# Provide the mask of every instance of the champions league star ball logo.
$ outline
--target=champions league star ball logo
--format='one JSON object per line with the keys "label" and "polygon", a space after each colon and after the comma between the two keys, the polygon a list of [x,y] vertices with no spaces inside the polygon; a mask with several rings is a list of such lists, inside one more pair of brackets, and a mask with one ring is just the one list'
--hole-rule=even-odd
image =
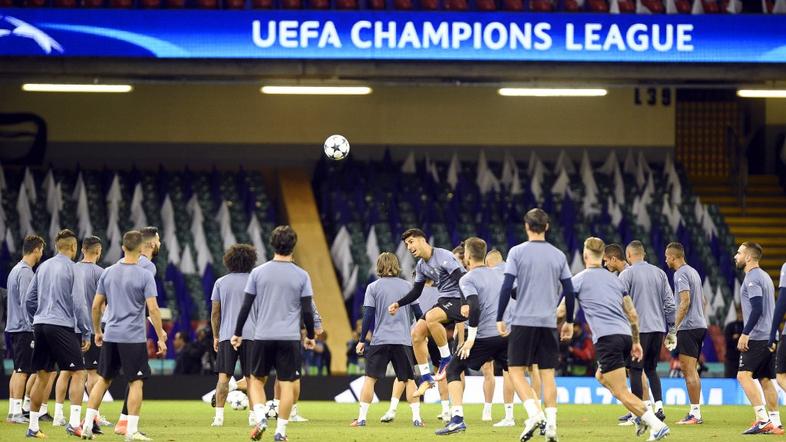
{"label": "champions league star ball logo", "polygon": [[[24,38],[32,40],[38,45],[45,54],[51,54],[53,50],[63,54],[63,47],[55,40],[44,32],[34,26],[19,19],[9,16],[0,16],[0,41],[5,38],[17,37],[18,38]],[[4,26],[9,23],[13,28],[9,29]]]}

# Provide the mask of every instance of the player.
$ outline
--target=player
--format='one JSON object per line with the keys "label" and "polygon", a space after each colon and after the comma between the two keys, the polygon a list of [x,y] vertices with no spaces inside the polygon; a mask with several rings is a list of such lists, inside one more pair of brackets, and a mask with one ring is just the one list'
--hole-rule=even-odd
{"label": "player", "polygon": [[[505,279],[501,289],[499,306],[497,312],[497,325],[500,335],[505,336],[509,333],[508,342],[508,366],[516,392],[523,401],[528,414],[520,439],[527,442],[537,428],[546,420],[546,440],[557,441],[556,402],[556,385],[554,371],[558,363],[559,345],[556,310],[560,299],[560,285],[565,293],[566,309],[566,322],[562,325],[561,340],[566,341],[572,337],[575,300],[571,283],[571,275],[565,254],[544,240],[549,226],[549,217],[542,209],[536,208],[527,212],[523,223],[529,240],[510,249],[505,269]],[[533,390],[525,377],[525,369],[531,369],[534,364],[538,365],[542,381],[545,416]],[[515,309],[512,316],[510,332],[503,318],[515,283],[517,283]]]}
{"label": "player", "polygon": [[11,270],[7,279],[7,321],[5,331],[10,339],[13,358],[13,373],[10,379],[9,410],[7,420],[10,423],[22,424],[27,422],[23,415],[22,407],[25,388],[28,378],[34,371],[32,365],[32,357],[33,327],[28,321],[23,301],[31,282],[35,275],[33,269],[41,259],[45,242],[40,236],[29,235],[24,238],[22,246],[22,258]]}
{"label": "player", "polygon": [[[775,377],[774,356],[769,349],[769,334],[771,330],[774,306],[774,288],[771,278],[759,265],[762,254],[761,246],[753,242],[745,242],[740,245],[734,258],[736,267],[744,270],[745,275],[740,292],[740,300],[743,316],[743,330],[737,346],[741,353],[737,378],[754,410],[756,421],[742,434],[784,433],[778,413],[778,394],[771,380]],[[762,401],[761,392],[764,393],[767,408]],[[755,379],[761,385],[761,391],[756,385]]]}
{"label": "player", "polygon": [[[413,257],[417,259],[415,282],[413,289],[405,296],[388,307],[389,313],[394,316],[399,308],[415,301],[421,294],[427,278],[432,279],[436,284],[441,296],[435,306],[422,308],[427,310],[424,317],[416,325],[412,333],[413,341],[413,348],[421,376],[421,383],[416,394],[421,396],[438,381],[445,377],[445,370],[452,357],[447,338],[447,333],[443,324],[464,322],[466,318],[462,313],[463,296],[460,291],[458,282],[464,273],[463,268],[450,251],[429,245],[424,232],[418,229],[409,229],[403,233],[402,238]],[[433,377],[428,362],[428,351],[426,341],[428,333],[437,345],[441,359],[436,373]]]}
{"label": "player", "polygon": [[667,245],[665,253],[665,260],[670,269],[675,271],[673,278],[674,282],[674,291],[678,296],[679,300],[676,314],[677,338],[677,348],[681,368],[686,384],[690,401],[690,410],[684,418],[676,423],[680,425],[694,425],[703,423],[700,407],[701,383],[697,367],[707,329],[707,324],[704,315],[704,300],[702,292],[702,283],[698,272],[686,263],[684,249],[681,243],[673,242]]}
{"label": "player", "polygon": [[420,400],[413,395],[416,389],[412,364],[412,340],[410,330],[412,313],[418,318],[423,315],[417,302],[401,309],[393,316],[386,314],[385,308],[411,291],[412,285],[398,276],[401,270],[398,259],[394,253],[384,252],[377,258],[376,269],[379,279],[368,285],[365,293],[362,329],[360,336],[365,338],[369,331],[373,332],[371,343],[367,347],[364,338],[356,345],[357,355],[366,355],[366,374],[360,397],[359,415],[351,424],[352,428],[366,426],[367,413],[374,394],[374,386],[379,378],[384,377],[389,363],[393,365],[397,380],[406,383],[406,395],[412,411],[412,422],[414,427],[423,427],[423,422],[420,413]]}
{"label": "player", "polygon": [[[96,264],[100,258],[102,250],[101,240],[95,236],[90,236],[82,240],[82,260],[74,265],[75,272],[80,273],[84,284],[82,291],[87,306],[92,306],[93,301],[96,291],[97,284],[103,269]],[[72,372],[66,371],[60,371],[55,388],[56,394],[55,412],[53,426],[65,426],[67,423],[63,413],[64,402]],[[89,350],[83,356],[86,370],[87,384],[87,392],[91,390],[97,379],[96,371],[101,348],[91,345]],[[100,430],[96,431],[99,426],[94,426],[94,434],[103,434]],[[92,325],[88,323],[90,327],[92,332]],[[92,336],[89,340],[92,342]]]}
{"label": "player", "polygon": [[[770,332],[769,343],[770,351],[774,353],[776,346],[776,337],[778,334],[778,329],[786,311],[786,263],[784,263],[781,269],[779,283],[779,296],[778,296]],[[786,343],[782,341],[777,345],[776,364],[776,378],[779,385],[782,389],[786,388]],[[782,429],[782,427],[777,427],[773,432],[778,433],[777,429]],[[770,411],[770,418],[773,419],[773,413]]]}
{"label": "player", "polygon": [[447,375],[452,405],[452,417],[445,427],[436,431],[436,435],[447,435],[467,430],[463,414],[463,404],[464,386],[460,375],[468,368],[476,370],[486,363],[492,361],[503,370],[507,370],[507,353],[508,347],[507,338],[498,335],[496,325],[497,309],[499,305],[499,296],[504,276],[501,272],[485,266],[486,242],[479,238],[472,237],[465,240],[465,256],[468,261],[469,272],[461,278],[460,285],[469,306],[468,335],[465,342],[458,352],[458,357],[453,359],[447,369]]}
{"label": "player", "polygon": [[604,255],[603,262],[605,267],[610,271],[619,274],[630,266],[626,260],[625,255],[621,246],[615,243],[607,245],[604,249]]}
{"label": "player", "polygon": [[[73,381],[70,388],[71,411],[69,423],[66,427],[66,434],[80,436],[81,405],[84,393],[85,382],[83,353],[90,348],[89,336],[90,332],[88,313],[84,293],[84,283],[79,272],[75,271],[73,259],[77,251],[77,237],[71,230],[63,229],[56,236],[57,255],[41,264],[26,293],[26,308],[28,319],[33,325],[34,331],[33,368],[39,376],[31,391],[31,410],[39,410],[43,399],[47,381],[56,363],[61,371],[71,371]],[[31,411],[27,437],[45,438],[39,427],[39,412]],[[80,349],[80,341],[74,333],[74,324],[83,335]]]}
{"label": "player", "polygon": [[290,415],[294,398],[293,381],[299,378],[302,357],[300,327],[301,319],[305,325],[308,334],[303,342],[305,349],[313,349],[315,332],[312,304],[313,291],[309,274],[293,263],[293,253],[297,240],[296,232],[289,226],[278,226],[272,231],[270,243],[274,251],[274,259],[255,268],[250,274],[245,290],[245,297],[231,341],[234,348],[239,349],[242,343],[242,332],[256,298],[258,298],[253,342],[249,349],[250,373],[249,391],[258,423],[251,433],[251,440],[259,440],[267,428],[264,405],[265,401],[264,385],[271,370],[275,367],[281,390],[279,413],[274,441],[287,441],[286,431],[288,420],[281,417]]}
{"label": "player", "polygon": [[[160,237],[157,227],[153,226],[148,226],[140,229],[143,241],[137,266],[138,265],[148,271],[155,277],[157,273],[157,269],[152,260],[158,255],[160,248]],[[114,429],[115,434],[122,435],[126,435],[127,425],[129,386],[127,386],[122,410]],[[99,420],[109,424],[105,419],[99,417]]]}
{"label": "player", "polygon": [[[211,297],[212,304],[211,323],[214,339],[214,349],[217,353],[216,370],[218,374],[218,381],[216,385],[215,403],[215,415],[211,426],[218,427],[223,426],[224,420],[224,407],[229,390],[229,380],[234,373],[236,364],[239,358],[243,375],[247,377],[249,364],[247,357],[254,327],[253,314],[243,329],[243,336],[246,341],[242,343],[237,351],[232,346],[230,341],[245,294],[244,290],[250,273],[254,267],[257,259],[256,250],[253,246],[245,244],[235,244],[228,249],[223,258],[224,263],[229,273],[215,281]],[[253,403],[249,402],[249,407],[253,409]]]}
{"label": "player", "polygon": [[640,341],[638,315],[632,299],[628,295],[620,280],[601,268],[604,246],[602,239],[591,237],[584,241],[583,257],[586,269],[572,278],[577,299],[592,331],[592,338],[596,348],[598,367],[601,382],[609,388],[616,398],[635,415],[639,417],[637,436],[643,435],[649,428],[650,434],[648,441],[662,440],[671,430],[637,397],[627,387],[625,368],[628,355],[634,360],[642,360],[642,348]]}
{"label": "player", "polygon": [[646,406],[651,406],[648,400],[648,390],[643,382],[642,374],[646,374],[646,378],[652,391],[654,412],[661,421],[665,420],[662,402],[662,392],[661,383],[656,369],[664,338],[664,334],[668,329],[667,347],[672,347],[676,340],[674,296],[665,272],[656,266],[650,264],[645,261],[646,253],[643,244],[635,239],[626,248],[626,257],[630,265],[620,273],[619,278],[624,288],[632,299],[639,317],[640,337],[643,353],[642,360],[632,362],[630,368],[630,380],[632,393],[644,401]]}
{"label": "player", "polygon": [[[146,339],[145,309],[157,335],[157,355],[165,354],[167,336],[162,327],[161,315],[156,300],[157,292],[153,275],[138,264],[140,258],[143,239],[141,232],[132,230],[123,234],[122,245],[125,256],[121,261],[107,268],[100,277],[92,307],[93,328],[95,332],[95,344],[101,348],[98,371],[99,378],[90,393],[82,437],[84,439],[92,439],[94,421],[105,392],[121,369],[129,382],[127,426],[125,441],[152,440],[139,431],[139,420],[143,394],[143,380],[150,376]],[[106,310],[104,330],[101,330],[102,308]]]}

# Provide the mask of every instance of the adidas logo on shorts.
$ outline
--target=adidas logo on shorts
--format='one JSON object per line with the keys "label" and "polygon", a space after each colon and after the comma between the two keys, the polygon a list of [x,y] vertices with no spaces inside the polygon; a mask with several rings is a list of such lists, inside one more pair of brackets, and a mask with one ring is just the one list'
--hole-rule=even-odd
{"label": "adidas logo on shorts", "polygon": [[74,363],[70,363],[69,368],[74,368],[75,366],[75,364]]}
{"label": "adidas logo on shorts", "polygon": [[138,371],[137,374],[137,376],[140,376],[144,374],[140,371]]}

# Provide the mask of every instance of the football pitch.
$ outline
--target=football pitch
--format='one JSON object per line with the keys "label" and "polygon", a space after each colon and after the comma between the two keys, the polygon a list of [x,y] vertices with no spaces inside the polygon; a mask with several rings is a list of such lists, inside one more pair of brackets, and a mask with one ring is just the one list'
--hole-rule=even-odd
{"label": "football pitch", "polygon": [[[386,410],[389,403],[383,402],[370,406],[368,426],[363,428],[352,428],[348,425],[357,415],[357,405],[328,402],[302,402],[299,406],[299,413],[311,421],[303,423],[289,423],[288,436],[291,441],[427,441],[455,439],[465,441],[517,441],[521,428],[520,424],[525,410],[519,404],[516,408],[517,427],[493,428],[490,423],[480,421],[482,405],[465,406],[465,417],[468,427],[466,432],[448,436],[436,436],[433,431],[442,425],[435,417],[440,410],[439,405],[422,405],[421,413],[426,423],[426,428],[415,428],[411,426],[409,406],[404,403],[399,405],[397,418],[393,423],[383,424],[378,420]],[[210,428],[214,410],[206,403],[195,401],[144,401],[139,429],[157,441],[248,440],[247,412],[225,409],[225,427]],[[646,436],[636,439],[634,427],[617,427],[617,417],[626,412],[620,405],[564,405],[559,407],[558,421],[559,425],[558,435],[561,441],[617,441],[646,440]],[[743,406],[707,406],[702,409],[705,424],[691,427],[678,426],[672,423],[685,415],[687,407],[666,407],[667,421],[673,431],[667,441],[722,441],[747,440],[754,436],[743,436],[739,434],[750,425],[753,419],[752,408]],[[0,441],[24,440],[26,426],[4,423],[0,424]],[[50,440],[77,440],[67,437],[63,427],[52,427],[50,423],[43,423],[41,427]],[[123,402],[116,401],[101,408],[103,413],[114,423]],[[123,441],[108,428],[107,435],[97,436],[98,440]],[[503,406],[495,403],[494,416],[495,422],[504,416]],[[261,440],[272,440],[276,423],[271,422],[271,427]],[[542,441],[543,437],[535,435],[532,441]]]}

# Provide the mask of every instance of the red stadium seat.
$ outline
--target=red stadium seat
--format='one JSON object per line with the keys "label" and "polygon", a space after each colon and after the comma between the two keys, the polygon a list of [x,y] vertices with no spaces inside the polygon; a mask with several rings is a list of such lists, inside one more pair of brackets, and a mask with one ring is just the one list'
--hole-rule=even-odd
{"label": "red stadium seat", "polygon": [[675,0],[675,5],[678,12],[682,14],[690,14],[691,12],[692,6],[692,2],[689,0]]}
{"label": "red stadium seat", "polygon": [[438,10],[439,8],[439,0],[421,0],[419,1],[420,9],[423,10]]}
{"label": "red stadium seat", "polygon": [[258,9],[270,9],[274,8],[274,5],[273,0],[252,0],[251,4],[253,8]]}
{"label": "red stadium seat", "polygon": [[702,0],[702,4],[704,9],[704,13],[710,14],[711,13],[720,13],[721,9],[719,3],[715,0]]}
{"label": "red stadium seat", "polygon": [[448,11],[466,11],[470,8],[467,0],[444,0],[444,9]]}
{"label": "red stadium seat", "polygon": [[358,9],[359,5],[358,4],[358,0],[336,0],[335,5],[336,9],[345,10],[351,10]]}
{"label": "red stadium seat", "polygon": [[642,0],[642,5],[648,9],[652,13],[660,14],[665,12],[665,8],[664,4],[662,0]]}
{"label": "red stadium seat", "polygon": [[110,4],[109,4],[111,8],[128,9],[133,7],[133,0],[110,0]]}
{"label": "red stadium seat", "polygon": [[219,5],[219,4],[218,0],[196,0],[196,7],[199,9],[217,9]]}
{"label": "red stadium seat", "polygon": [[413,1],[414,0],[393,0],[394,8],[398,10],[411,10],[414,8]]}
{"label": "red stadium seat", "polygon": [[55,0],[53,4],[53,6],[60,8],[72,8],[78,6],[76,0]]}
{"label": "red stadium seat", "polygon": [[554,3],[550,0],[530,0],[530,10],[534,12],[552,12],[554,9]]}
{"label": "red stadium seat", "polygon": [[618,1],[619,11],[621,13],[635,13],[636,9],[636,5],[635,1],[631,0],[620,0]]}
{"label": "red stadium seat", "polygon": [[563,7],[565,12],[581,12],[583,8],[576,0],[566,0]]}
{"label": "red stadium seat", "polygon": [[89,8],[103,8],[104,6],[104,0],[83,0],[82,5],[82,7]]}
{"label": "red stadium seat", "polygon": [[0,7],[13,7],[13,0],[0,0]]}
{"label": "red stadium seat", "polygon": [[309,0],[308,3],[308,8],[311,9],[316,9],[321,10],[330,9],[330,0]]}
{"label": "red stadium seat", "polygon": [[594,12],[602,12],[606,13],[609,12],[609,3],[605,0],[588,0],[587,3],[589,11]]}
{"label": "red stadium seat", "polygon": [[366,3],[366,7],[367,9],[376,10],[382,10],[386,9],[386,0],[368,0]]}
{"label": "red stadium seat", "polygon": [[138,4],[140,8],[145,9],[157,9],[161,8],[161,0],[139,0]]}
{"label": "red stadium seat", "polygon": [[497,9],[496,2],[493,0],[476,0],[475,4],[478,11],[494,11]]}
{"label": "red stadium seat", "polygon": [[184,9],[186,6],[186,0],[165,0],[165,7],[169,9]]}
{"label": "red stadium seat", "polygon": [[26,7],[46,7],[47,5],[47,0],[24,0],[23,5]]}
{"label": "red stadium seat", "polygon": [[280,7],[283,9],[301,9],[302,5],[300,0],[281,0]]}
{"label": "red stadium seat", "polygon": [[245,7],[245,0],[224,0],[223,5],[224,9],[244,9]]}
{"label": "red stadium seat", "polygon": [[509,11],[523,11],[524,7],[523,0],[502,0],[502,10]]}

